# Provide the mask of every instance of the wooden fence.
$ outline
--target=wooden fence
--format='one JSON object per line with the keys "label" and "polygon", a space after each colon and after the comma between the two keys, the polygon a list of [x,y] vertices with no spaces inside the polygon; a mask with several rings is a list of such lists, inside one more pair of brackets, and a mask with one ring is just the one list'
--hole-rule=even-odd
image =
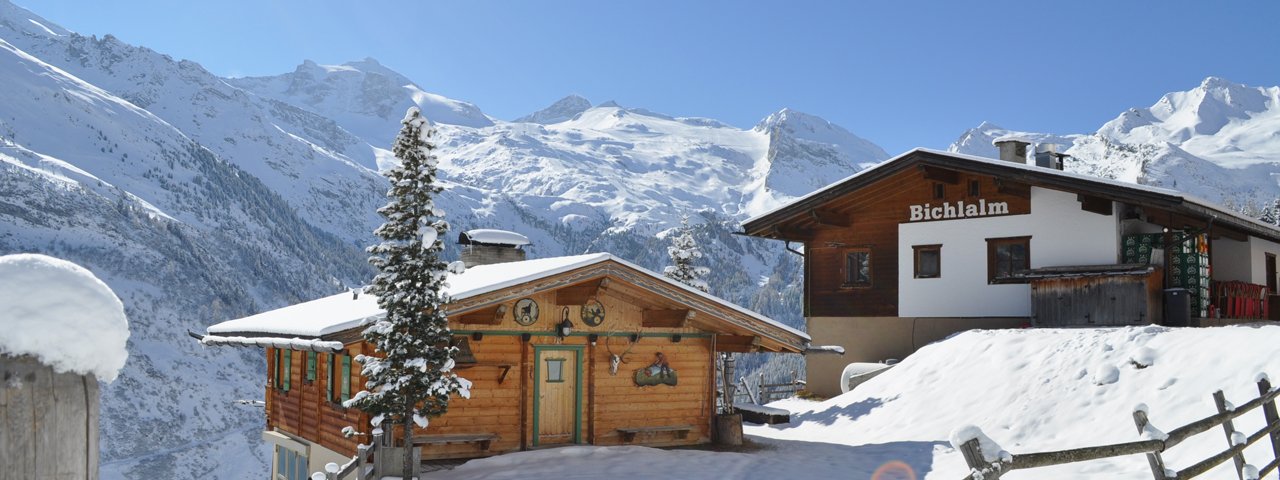
{"label": "wooden fence", "polygon": [[753,404],[762,405],[775,401],[793,396],[806,387],[806,381],[799,378],[796,371],[791,371],[791,382],[786,382],[769,384],[765,383],[764,374],[760,373],[754,386],[749,383],[745,377],[739,377],[738,386],[735,390],[735,397],[744,397]]}
{"label": "wooden fence", "polygon": [[[978,439],[969,439],[959,447],[972,472],[965,480],[996,480],[1009,471],[1020,470],[1139,454],[1145,454],[1155,480],[1167,480],[1191,478],[1204,473],[1228,460],[1233,460],[1238,478],[1244,480],[1261,478],[1274,471],[1280,463],[1280,418],[1277,414],[1276,399],[1280,394],[1280,389],[1273,389],[1265,375],[1259,375],[1257,385],[1260,396],[1235,408],[1227,403],[1221,391],[1214,392],[1213,397],[1219,413],[1190,423],[1163,434],[1151,427],[1144,408],[1135,409],[1133,416],[1138,432],[1147,439],[1133,442],[1048,452],[1006,455],[994,461],[986,460],[1001,455],[984,455]],[[1203,433],[1220,426],[1224,429],[1228,448],[1181,470],[1169,469],[1160,454],[1195,435]],[[1246,462],[1243,453],[1245,449],[1263,438],[1269,438],[1274,459],[1259,470]],[[1250,435],[1235,430],[1233,420],[1260,407],[1267,423],[1264,428]]]}

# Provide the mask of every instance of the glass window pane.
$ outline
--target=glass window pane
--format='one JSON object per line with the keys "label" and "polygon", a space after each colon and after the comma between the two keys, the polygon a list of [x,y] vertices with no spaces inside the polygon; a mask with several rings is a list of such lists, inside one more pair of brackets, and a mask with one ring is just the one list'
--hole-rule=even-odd
{"label": "glass window pane", "polygon": [[917,277],[928,278],[938,277],[940,272],[940,251],[935,247],[933,248],[922,248],[917,251]]}
{"label": "glass window pane", "polygon": [[342,358],[341,380],[340,378],[341,386],[341,401],[347,401],[350,397],[350,383],[351,361],[351,357],[345,354]]}
{"label": "glass window pane", "polygon": [[558,358],[553,359],[547,359],[547,382],[564,382],[563,373],[563,366],[566,359]]}

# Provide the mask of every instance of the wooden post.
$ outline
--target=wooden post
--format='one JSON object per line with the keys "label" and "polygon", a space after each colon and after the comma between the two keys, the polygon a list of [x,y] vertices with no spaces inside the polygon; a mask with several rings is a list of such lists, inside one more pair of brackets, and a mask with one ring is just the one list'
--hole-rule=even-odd
{"label": "wooden post", "polygon": [[[1275,400],[1264,403],[1262,407],[1267,425],[1274,424],[1280,417],[1277,413],[1277,408]],[[1260,397],[1270,393],[1272,387],[1268,378],[1264,375],[1260,375],[1257,383]],[[1275,458],[1280,459],[1280,431],[1272,431],[1270,435],[1273,453],[1275,454]]]}
{"label": "wooden post", "polygon": [[[1222,424],[1229,449],[1234,447],[1232,436],[1235,432],[1233,421],[1227,418]],[[1217,390],[1212,395],[1218,413],[1223,413],[1227,412],[1226,402],[1223,391]],[[1243,470],[1245,463],[1242,451],[1232,457],[1236,468],[1238,479],[1243,480],[1244,477]]]}
{"label": "wooden post", "polygon": [[725,413],[733,413],[734,409],[733,405],[735,397],[736,383],[732,381],[735,377],[736,359],[733,353],[724,353],[724,371],[722,377],[722,384],[725,392],[724,397],[724,401]]}
{"label": "wooden post", "polygon": [[[1165,466],[1159,452],[1152,452],[1145,455],[1147,459],[1155,480],[1166,480],[1165,471]],[[1133,411],[1133,417],[1139,434],[1142,434],[1149,422],[1146,412],[1140,409]]]}
{"label": "wooden post", "polygon": [[967,440],[960,448],[961,452],[967,464],[971,470],[978,472],[982,472],[984,480],[998,480],[1001,475],[1000,470],[992,468],[992,465],[986,462],[981,449],[978,438]]}

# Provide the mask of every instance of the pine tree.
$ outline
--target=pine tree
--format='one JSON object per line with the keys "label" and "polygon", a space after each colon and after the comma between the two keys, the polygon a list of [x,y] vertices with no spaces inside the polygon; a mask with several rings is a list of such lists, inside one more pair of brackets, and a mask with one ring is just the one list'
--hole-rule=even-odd
{"label": "pine tree", "polygon": [[711,270],[707,267],[691,265],[694,260],[702,258],[702,254],[693,236],[692,231],[688,224],[688,217],[684,216],[682,220],[681,227],[671,234],[671,245],[666,248],[673,264],[664,268],[663,272],[665,276],[704,292],[709,292],[708,283],[701,278],[709,274]]}
{"label": "pine tree", "polygon": [[371,263],[379,270],[367,292],[378,296],[378,304],[387,314],[362,331],[364,338],[382,357],[360,355],[356,358],[368,380],[364,389],[344,404],[371,414],[374,428],[401,424],[404,449],[404,478],[410,478],[412,470],[411,439],[414,425],[425,429],[429,419],[446,413],[450,395],[456,393],[465,398],[469,397],[470,382],[453,374],[455,348],[450,346],[451,336],[443,306],[448,300],[444,291],[447,279],[446,266],[439,256],[443,246],[440,240],[449,226],[443,219],[444,213],[434,205],[433,197],[442,190],[436,183],[436,159],[433,154],[434,129],[415,107],[411,107],[402,122],[403,126],[392,149],[401,164],[383,173],[390,181],[387,205],[377,210],[386,220],[374,233],[383,241],[368,248]]}

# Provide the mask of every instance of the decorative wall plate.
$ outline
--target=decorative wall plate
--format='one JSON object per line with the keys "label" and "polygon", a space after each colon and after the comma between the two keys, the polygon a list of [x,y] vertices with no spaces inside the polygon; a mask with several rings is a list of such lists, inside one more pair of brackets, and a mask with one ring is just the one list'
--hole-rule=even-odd
{"label": "decorative wall plate", "polygon": [[581,307],[581,319],[587,326],[598,326],[604,322],[605,312],[604,306],[597,299],[592,299]]}
{"label": "decorative wall plate", "polygon": [[524,298],[517,301],[513,313],[516,323],[526,326],[532,325],[538,320],[539,312],[538,304],[533,300],[529,298]]}

